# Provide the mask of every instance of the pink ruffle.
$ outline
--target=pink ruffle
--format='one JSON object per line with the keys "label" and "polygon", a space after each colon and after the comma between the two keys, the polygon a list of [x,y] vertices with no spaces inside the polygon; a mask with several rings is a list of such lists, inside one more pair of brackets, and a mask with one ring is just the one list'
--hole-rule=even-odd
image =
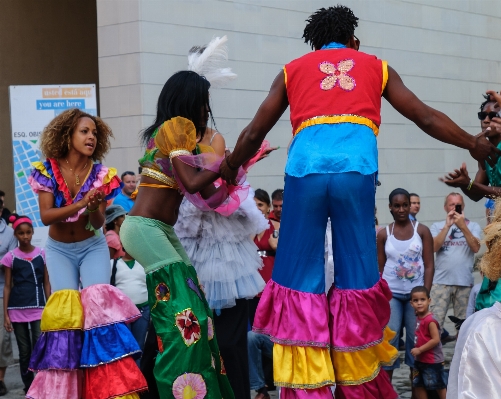
{"label": "pink ruffle", "polygon": [[52,193],[54,191],[53,190],[41,184],[30,175],[28,178],[28,183],[31,187],[34,193],[38,194],[40,192],[38,191],[43,191]]}
{"label": "pink ruffle", "polygon": [[327,299],[325,294],[313,294],[294,290],[282,286],[270,279],[262,294],[254,321],[253,331],[270,336],[272,341],[283,345],[330,347],[330,335],[327,327],[329,319]]}
{"label": "pink ruffle", "polygon": [[351,385],[347,386],[341,385],[336,385],[335,396],[336,399],[350,399],[354,398],[375,399],[394,399],[399,398],[398,394],[394,390],[387,373],[383,370],[380,370],[379,374],[371,381],[358,385]]}
{"label": "pink ruffle", "polygon": [[389,300],[393,297],[386,281],[381,278],[372,288],[361,290],[343,290],[332,287],[328,295],[330,317],[329,320],[329,329],[331,332],[331,339],[330,343],[332,348],[338,351],[357,351],[380,343],[383,337],[383,329],[387,326],[390,316],[390,311]]}
{"label": "pink ruffle", "polygon": [[324,399],[333,398],[332,392],[330,386],[326,386],[316,389],[303,389],[281,388],[280,395],[280,399]]}
{"label": "pink ruffle", "polygon": [[[257,162],[265,151],[270,147],[268,141],[264,140],[260,148],[256,154],[239,169],[237,177],[238,186],[229,185],[220,179],[216,184],[218,191],[210,197],[205,200],[199,193],[191,194],[187,192],[173,167],[173,171],[180,190],[189,201],[198,208],[203,211],[208,211],[212,210],[224,216],[229,216],[238,209],[240,205],[248,196],[249,186],[244,184],[246,180],[246,174],[251,167]],[[191,155],[179,156],[178,159],[190,166],[200,169],[208,170],[219,174],[219,169],[222,162],[225,158],[212,153],[203,153],[196,155]]]}
{"label": "pink ruffle", "polygon": [[82,290],[81,295],[81,300],[85,318],[84,327],[85,330],[116,323],[122,322],[129,323],[141,317],[141,313],[128,297],[116,288],[108,284],[95,284]]}
{"label": "pink ruffle", "polygon": [[[189,201],[198,208],[203,211],[208,211],[213,210],[225,216],[231,215],[239,207],[241,203],[248,196],[248,187],[242,185],[246,179],[246,173],[241,167],[238,172],[237,178],[238,186],[231,186],[224,182],[219,186],[217,192],[207,199],[202,198],[200,193],[191,194],[187,192],[176,172],[174,167],[173,171],[180,190]],[[178,159],[190,166],[200,169],[208,170],[219,174],[219,168],[221,163],[225,157],[220,157],[213,153],[203,153],[196,155],[191,155],[179,156]]]}
{"label": "pink ruffle", "polygon": [[45,370],[37,372],[37,373],[26,395],[27,398],[34,399],[53,399],[57,398],[74,399],[80,399],[82,395],[83,381],[83,372],[80,370],[65,371],[59,370]]}

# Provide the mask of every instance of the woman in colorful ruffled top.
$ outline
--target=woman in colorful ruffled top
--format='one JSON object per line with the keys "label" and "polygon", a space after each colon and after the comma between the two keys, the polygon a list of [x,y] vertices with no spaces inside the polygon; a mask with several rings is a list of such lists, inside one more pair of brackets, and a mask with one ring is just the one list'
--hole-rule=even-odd
{"label": "woman in colorful ruffled top", "polygon": [[[195,72],[182,71],[175,74],[166,82],[158,100],[157,115],[155,123],[143,132],[143,138],[147,148],[144,157],[139,160],[143,170],[135,204],[121,226],[120,237],[125,250],[144,267],[145,271],[152,319],[156,331],[159,348],[154,371],[160,398],[231,399],[234,395],[230,387],[214,333],[214,318],[193,266],[175,233],[173,226],[176,222],[183,194],[203,209],[217,208],[223,211],[232,206],[227,199],[229,194],[238,193],[238,189],[222,185],[216,189],[212,183],[220,176],[211,170],[217,171],[222,160],[213,153],[195,155],[197,131],[204,132],[210,114],[209,101],[209,82]],[[239,175],[241,180],[245,174],[242,170]]]}
{"label": "woman in colorful ruffled top", "polygon": [[45,251],[52,292],[42,315],[41,326],[42,333],[34,349],[29,369],[38,372],[26,396],[35,399],[50,399],[57,398],[78,399],[82,396],[89,399],[104,399],[126,395],[128,399],[138,398],[137,392],[146,389],[146,383],[131,355],[139,352],[139,348],[125,324],[141,317],[140,312],[123,293],[108,284],[110,279],[109,253],[104,235],[99,232],[104,223],[104,213],[107,200],[117,195],[122,185],[114,168],[109,168],[99,163],[110,148],[111,130],[102,120],[76,109],[71,109],[60,114],[45,127],[40,140],[40,149],[47,158],[45,162],[36,162],[28,182],[39,196],[40,213],[42,222],[50,227]]}

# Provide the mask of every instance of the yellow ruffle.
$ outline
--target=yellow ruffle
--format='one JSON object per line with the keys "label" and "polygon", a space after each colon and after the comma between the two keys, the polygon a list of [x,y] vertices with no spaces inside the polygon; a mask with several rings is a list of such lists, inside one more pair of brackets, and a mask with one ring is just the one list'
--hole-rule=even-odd
{"label": "yellow ruffle", "polygon": [[108,184],[113,178],[113,177],[117,176],[117,169],[113,167],[108,167],[108,171],[106,175],[104,176],[103,181],[103,185]]}
{"label": "yellow ruffle", "polygon": [[123,396],[113,398],[115,399],[139,399],[139,397],[138,393],[133,393]]}
{"label": "yellow ruffle", "polygon": [[358,385],[372,380],[377,376],[381,366],[392,365],[398,356],[398,351],[387,342],[396,334],[387,327],[384,329],[383,340],[381,343],[371,347],[354,352],[341,352],[332,350],[331,354],[334,365],[336,380],[336,384],[343,385]]}
{"label": "yellow ruffle", "polygon": [[84,316],[79,291],[75,290],[61,290],[53,293],[49,298],[42,314],[41,325],[41,331],[55,331],[62,330],[83,329],[84,321]]}
{"label": "yellow ruffle", "polygon": [[372,129],[375,135],[377,136],[379,132],[379,127],[371,120],[365,117],[357,115],[347,114],[341,115],[329,115],[319,116],[303,121],[293,134],[296,135],[302,130],[307,127],[322,124],[329,124],[348,123],[364,125]]}
{"label": "yellow ruffle", "polygon": [[32,163],[32,166],[36,169],[47,178],[51,179],[51,177],[49,173],[47,172],[46,168],[42,162],[38,161]]}
{"label": "yellow ruffle", "polygon": [[201,153],[215,153],[214,149],[210,146],[209,146],[202,144],[199,143],[198,146],[200,150]]}
{"label": "yellow ruffle", "polygon": [[273,351],[274,377],[275,385],[289,388],[312,389],[335,384],[334,372],[328,348],[312,347],[286,346],[274,343]]}
{"label": "yellow ruffle", "polygon": [[163,123],[154,139],[156,147],[165,155],[169,155],[172,151],[181,150],[186,150],[191,152],[195,149],[196,143],[196,129],[193,123],[188,119],[181,117],[175,117]]}
{"label": "yellow ruffle", "polygon": [[387,84],[388,78],[388,65],[387,61],[382,60],[382,72],[383,76],[382,85],[381,94],[383,93]]}

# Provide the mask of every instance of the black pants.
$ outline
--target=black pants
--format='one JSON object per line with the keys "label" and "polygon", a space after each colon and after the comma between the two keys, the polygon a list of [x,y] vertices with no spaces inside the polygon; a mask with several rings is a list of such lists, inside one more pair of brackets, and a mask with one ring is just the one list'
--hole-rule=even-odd
{"label": "black pants", "polygon": [[246,299],[238,299],[235,306],[231,308],[222,309],[219,317],[214,311],[214,317],[215,331],[220,352],[223,359],[228,378],[236,399],[250,399],[250,387],[248,361],[247,340],[247,336],[249,317],[248,304]]}
{"label": "black pants", "polygon": [[150,318],[149,326],[140,363],[140,369],[144,376],[147,382],[148,390],[140,393],[139,396],[143,399],[160,399],[155,377],[153,371],[157,355],[159,350],[156,333],[154,326]]}
{"label": "black pants", "polygon": [[[29,389],[34,378],[34,373],[28,369],[33,347],[41,334],[40,327],[40,320],[35,320],[37,321],[18,323],[19,322],[12,322],[13,327],[19,351],[21,377],[26,391]],[[31,330],[31,337],[30,334],[30,328]]]}

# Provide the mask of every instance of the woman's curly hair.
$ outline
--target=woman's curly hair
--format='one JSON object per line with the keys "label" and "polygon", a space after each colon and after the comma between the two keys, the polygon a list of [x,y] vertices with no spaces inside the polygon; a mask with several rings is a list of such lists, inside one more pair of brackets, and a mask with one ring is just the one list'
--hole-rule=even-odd
{"label": "woman's curly hair", "polygon": [[79,118],[87,117],[93,120],[96,126],[97,134],[96,148],[92,156],[93,161],[101,161],[108,152],[111,146],[110,139],[113,135],[110,127],[99,117],[93,116],[78,109],[69,109],[56,116],[43,130],[40,140],[40,149],[43,155],[48,158],[65,158],[69,151],[71,141],[71,137],[77,126]]}
{"label": "woman's curly hair", "polygon": [[484,237],[483,242],[487,245],[487,250],[482,257],[480,263],[479,268],[490,281],[498,281],[501,277],[501,199],[496,199],[496,204],[494,213],[491,219],[491,223],[486,226],[484,230]]}

